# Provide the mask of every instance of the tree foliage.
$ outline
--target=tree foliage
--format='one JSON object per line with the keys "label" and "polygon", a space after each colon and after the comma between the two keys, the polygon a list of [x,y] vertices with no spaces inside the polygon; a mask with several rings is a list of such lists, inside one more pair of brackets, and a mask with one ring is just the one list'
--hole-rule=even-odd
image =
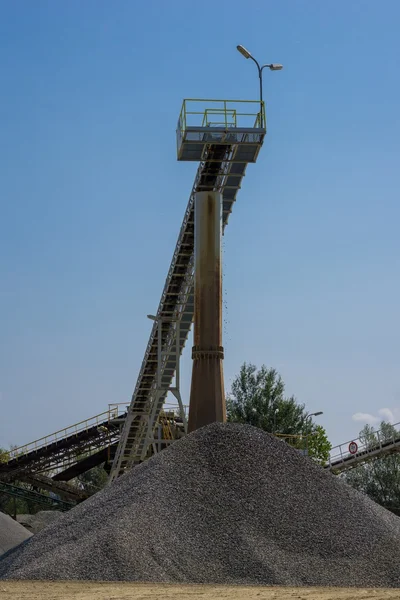
{"label": "tree foliage", "polygon": [[329,458],[329,454],[332,446],[327,436],[325,429],[320,425],[313,425],[312,433],[309,438],[308,445],[309,452],[310,456],[314,458],[319,464],[323,465],[327,462]]}
{"label": "tree foliage", "polygon": [[7,463],[10,457],[10,455],[9,451],[5,449],[0,447],[0,464],[5,463]]}
{"label": "tree foliage", "polygon": [[71,483],[90,494],[95,493],[101,489],[106,485],[108,476],[104,468],[104,463],[103,463],[77,476]]}
{"label": "tree foliage", "polygon": [[313,423],[307,414],[304,404],[298,404],[294,396],[285,397],[285,388],[283,380],[275,369],[269,368],[264,365],[258,370],[255,365],[244,363],[232,384],[231,391],[227,398],[227,409],[228,421],[251,424],[271,433],[294,437],[287,438],[290,443],[299,449],[304,449],[308,446],[309,455],[317,461],[323,463],[327,460],[331,446],[327,438],[324,428]]}
{"label": "tree foliage", "polygon": [[[367,495],[374,501],[387,508],[396,509],[400,509],[400,454],[390,454],[370,461],[352,469],[344,473],[342,476],[351,486]],[[400,432],[390,423],[382,421],[380,426],[379,435],[370,425],[366,425],[359,433],[360,442],[371,448],[382,442],[388,441],[391,439],[400,437]]]}

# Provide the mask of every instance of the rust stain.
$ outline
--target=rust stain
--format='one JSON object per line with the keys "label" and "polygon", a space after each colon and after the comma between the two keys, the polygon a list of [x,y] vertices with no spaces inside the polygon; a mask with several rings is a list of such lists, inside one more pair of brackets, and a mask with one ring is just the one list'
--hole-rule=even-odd
{"label": "rust stain", "polygon": [[195,202],[195,275],[194,337],[192,382],[190,400],[189,423],[189,432],[212,422],[225,420],[225,399],[222,360],[223,356],[222,339],[222,277],[221,254],[221,196],[210,192],[197,194]]}

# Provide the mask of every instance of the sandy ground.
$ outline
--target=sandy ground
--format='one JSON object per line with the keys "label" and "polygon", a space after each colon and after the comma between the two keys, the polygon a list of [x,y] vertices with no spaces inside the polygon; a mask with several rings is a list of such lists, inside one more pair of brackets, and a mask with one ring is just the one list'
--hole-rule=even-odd
{"label": "sandy ground", "polygon": [[189,586],[117,583],[59,582],[55,583],[43,582],[12,582],[0,581],[0,600],[129,600],[229,600],[377,600],[390,600],[399,599],[400,590],[325,588],[301,588],[222,586],[201,586],[197,585]]}

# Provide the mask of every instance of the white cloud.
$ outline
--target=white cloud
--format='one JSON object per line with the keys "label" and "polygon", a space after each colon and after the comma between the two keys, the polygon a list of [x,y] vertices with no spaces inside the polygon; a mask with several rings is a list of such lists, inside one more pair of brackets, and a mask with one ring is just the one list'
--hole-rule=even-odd
{"label": "white cloud", "polygon": [[363,413],[359,412],[352,415],[352,418],[354,421],[366,423],[372,425],[376,424],[380,422],[380,419],[368,413]]}
{"label": "white cloud", "polygon": [[383,409],[379,409],[378,414],[382,417],[382,421],[383,420],[390,423],[395,423],[395,418],[393,412],[388,408],[381,408]]}
{"label": "white cloud", "polygon": [[382,419],[393,424],[395,424],[400,422],[400,409],[398,408],[388,409],[390,408],[382,408],[377,412],[381,415]]}
{"label": "white cloud", "polygon": [[391,409],[387,408],[382,408],[377,411],[379,416],[375,416],[369,413],[365,413],[359,412],[352,415],[352,420],[358,422],[367,423],[371,425],[375,425],[383,421],[395,424],[400,422],[400,409],[398,408]]}

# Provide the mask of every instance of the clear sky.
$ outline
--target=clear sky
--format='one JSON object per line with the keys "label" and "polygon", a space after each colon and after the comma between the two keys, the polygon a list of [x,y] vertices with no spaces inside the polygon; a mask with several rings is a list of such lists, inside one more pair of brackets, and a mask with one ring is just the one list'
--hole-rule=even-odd
{"label": "clear sky", "polygon": [[[236,52],[236,44],[244,44],[261,62],[282,62],[285,70],[264,75],[269,131],[257,164],[249,166],[224,238],[226,389],[244,361],[276,367],[286,382],[286,389],[311,411],[324,410],[320,419],[334,444],[355,437],[363,424],[390,414],[379,410],[389,409],[400,422],[400,290],[399,181],[400,121],[399,36],[400,4],[396,1],[346,0],[323,2],[319,0],[240,1],[122,0],[0,0],[0,386],[1,400],[0,445],[22,444],[105,410],[109,402],[129,403],[152,325],[145,315],[156,311],[197,166],[176,161],[175,127],[183,98],[258,98],[256,66]],[[189,341],[182,361],[184,402],[188,402],[191,362]]]}

